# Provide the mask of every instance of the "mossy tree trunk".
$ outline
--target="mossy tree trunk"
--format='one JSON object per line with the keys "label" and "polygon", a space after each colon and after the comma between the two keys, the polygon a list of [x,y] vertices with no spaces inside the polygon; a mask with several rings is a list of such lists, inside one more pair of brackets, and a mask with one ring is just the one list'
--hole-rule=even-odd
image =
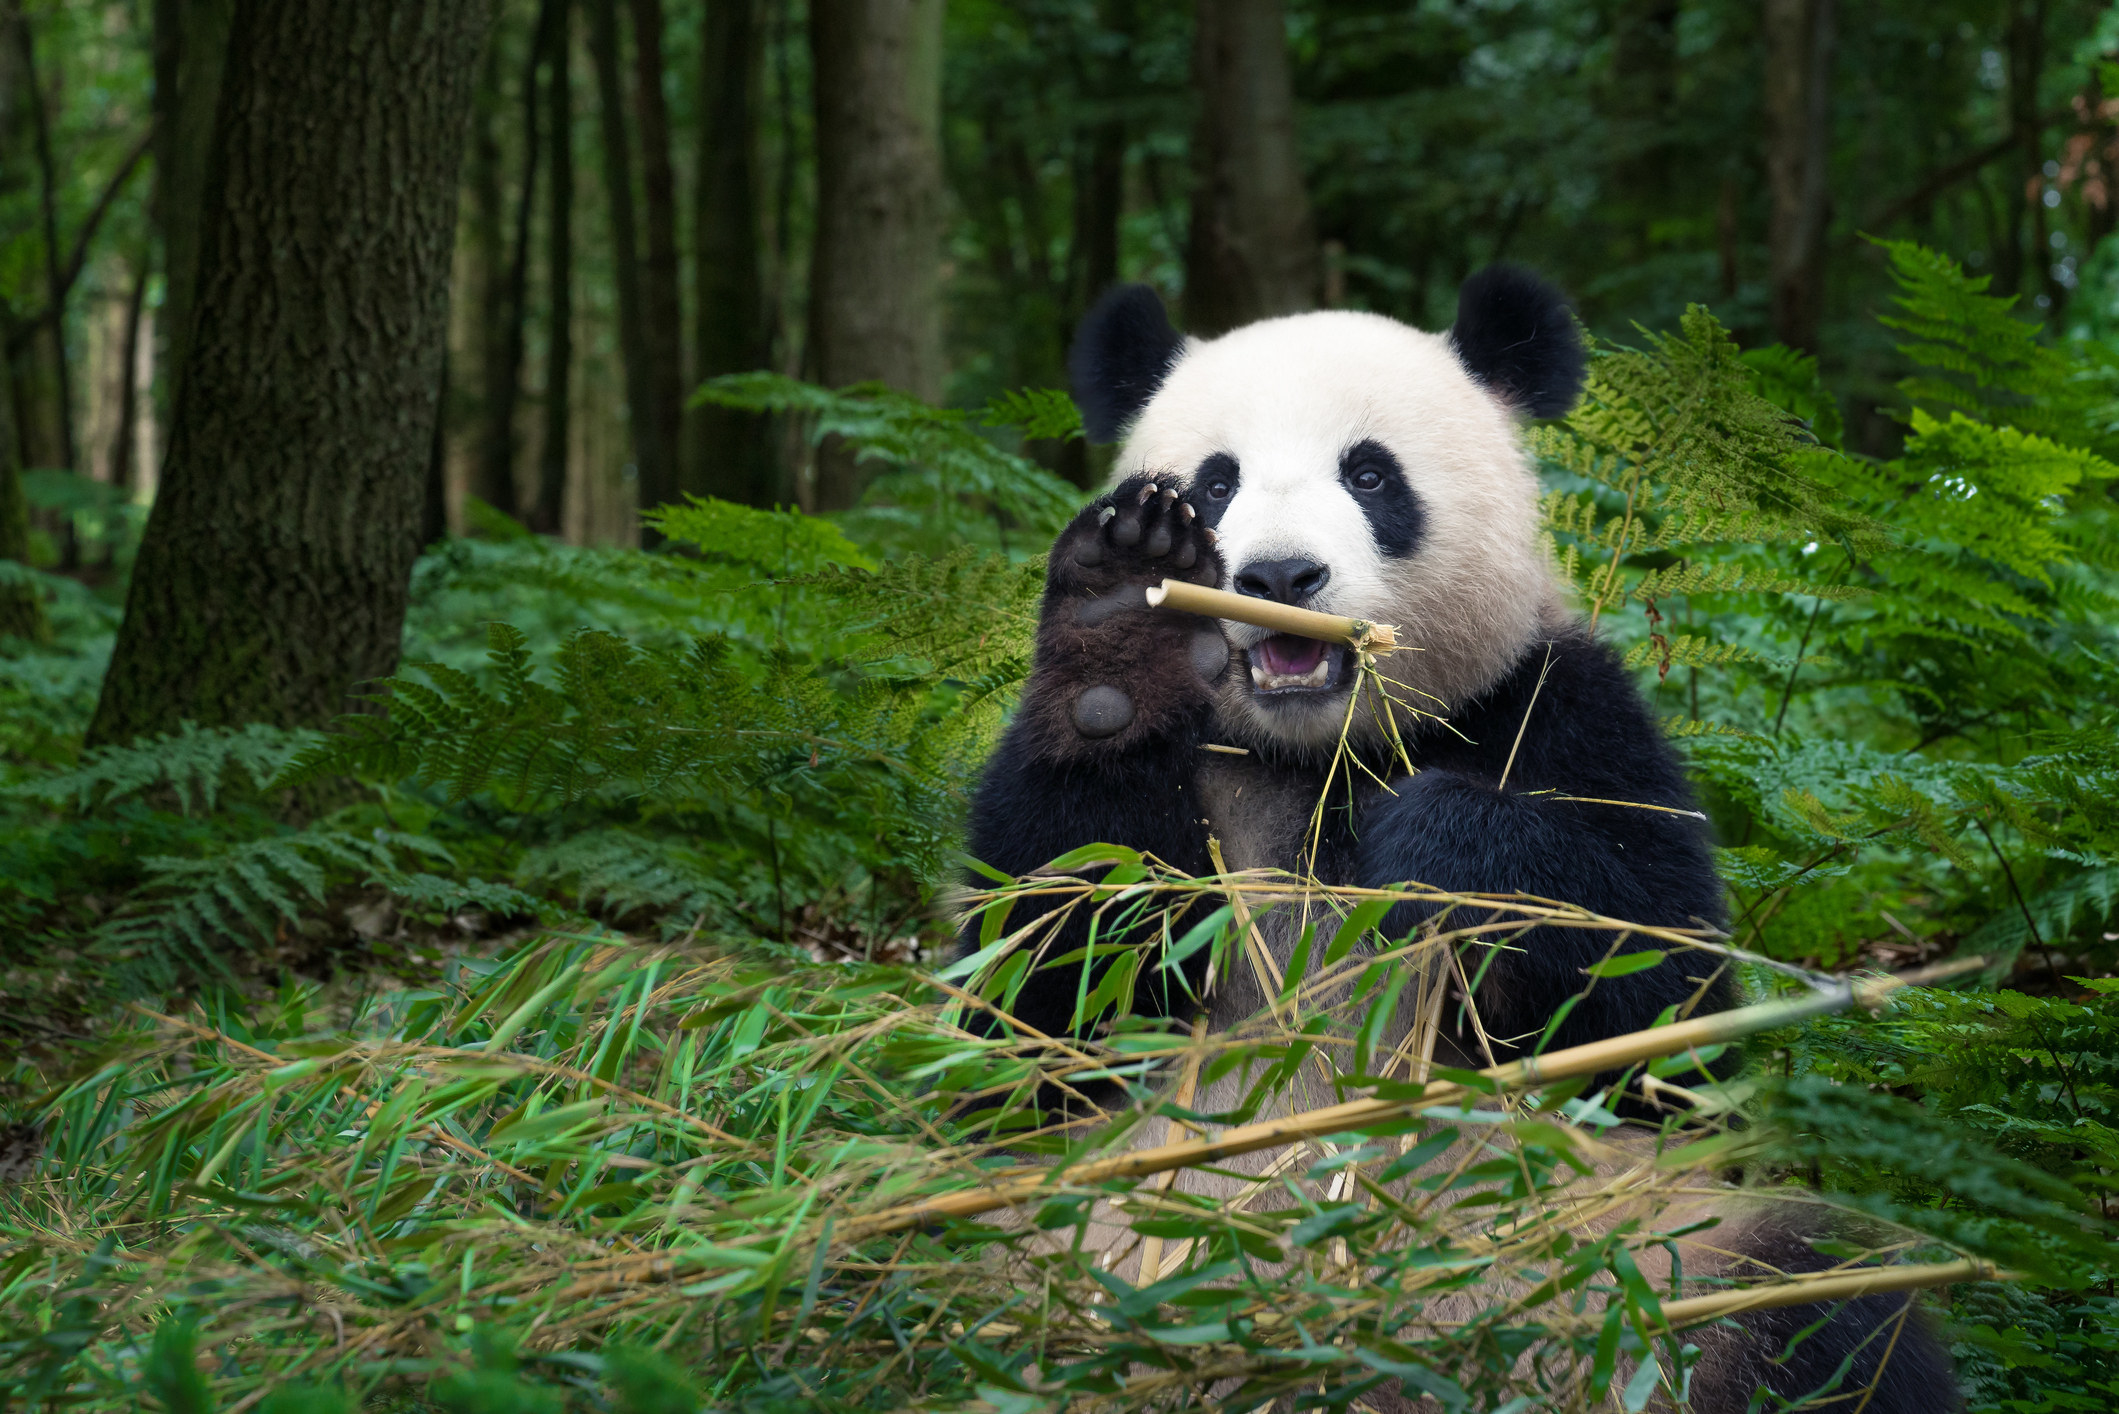
{"label": "mossy tree trunk", "polygon": [[459,161],[489,9],[448,0],[238,0],[223,69],[220,114],[208,163],[196,301],[165,475],[136,563],[126,611],[89,740],[118,743],[182,723],[318,725],[351,708],[360,685],[395,670],[441,378]]}

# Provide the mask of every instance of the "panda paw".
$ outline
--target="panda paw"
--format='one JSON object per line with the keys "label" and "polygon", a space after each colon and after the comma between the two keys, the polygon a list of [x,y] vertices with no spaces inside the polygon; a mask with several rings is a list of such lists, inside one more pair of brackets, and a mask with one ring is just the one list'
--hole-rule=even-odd
{"label": "panda paw", "polygon": [[1196,509],[1174,486],[1160,485],[1150,476],[1136,475],[1085,508],[1059,537],[1051,556],[1048,584],[1063,593],[1101,601],[1128,585],[1147,587],[1169,577],[1210,585],[1220,582],[1220,560],[1214,549],[1214,532],[1199,519]]}
{"label": "panda paw", "polygon": [[1149,608],[1145,591],[1168,577],[1218,585],[1222,568],[1212,532],[1174,488],[1137,475],[1084,509],[1058,539],[1050,556],[1036,667],[1025,692],[1025,719],[1049,759],[1075,759],[1114,754],[1149,741],[1177,737],[1203,719],[1230,653],[1217,624],[1191,615]]}

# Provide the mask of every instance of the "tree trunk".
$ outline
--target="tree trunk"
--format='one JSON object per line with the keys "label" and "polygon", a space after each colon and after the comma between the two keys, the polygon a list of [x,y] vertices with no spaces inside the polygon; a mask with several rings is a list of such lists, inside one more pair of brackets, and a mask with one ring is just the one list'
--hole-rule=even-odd
{"label": "tree trunk", "polygon": [[[625,374],[630,429],[636,474],[635,491],[637,505],[650,506],[670,500],[676,492],[672,448],[658,440],[658,423],[652,412],[653,397],[643,323],[641,281],[629,133],[626,125],[615,0],[586,0],[589,39],[598,92],[604,175],[611,222],[620,347]],[[659,538],[643,526],[642,543],[651,546]]]}
{"label": "tree trunk", "polygon": [[154,9],[155,219],[162,238],[165,291],[155,326],[163,344],[158,360],[163,408],[173,408],[181,380],[195,294],[208,154],[212,147],[234,0],[155,0]]}
{"label": "tree trunk", "polygon": [[466,282],[473,293],[472,325],[476,365],[466,380],[478,386],[477,409],[469,453],[466,492],[483,500],[506,493],[490,486],[492,418],[490,406],[506,360],[507,292],[507,254],[500,137],[505,108],[500,46],[496,40],[485,52],[475,96],[467,165],[470,202],[469,227],[470,266]]}
{"label": "tree trunk", "polygon": [[2011,213],[2006,223],[2007,242],[1998,254],[1996,283],[1999,293],[2029,295],[2034,291],[2048,295],[2048,303],[2057,309],[2066,291],[2050,274],[2047,209],[2041,201],[2044,193],[2042,135],[2038,99],[2045,49],[2046,0],[2009,0],[2007,43],[2009,128],[2017,149],[2018,172],[2006,190],[2023,193],[2027,211]]}
{"label": "tree trunk", "polygon": [[[27,566],[29,553],[29,516],[20,476],[17,437],[13,417],[9,364],[4,337],[0,339],[0,560]],[[0,577],[0,638],[21,637],[40,642],[47,640],[49,633],[40,595],[30,586]],[[0,308],[0,333],[4,333],[14,322]]]}
{"label": "tree trunk", "polygon": [[[939,286],[942,227],[942,188],[939,134],[943,1],[939,0],[811,0],[809,15],[814,72],[817,208],[810,297],[810,354],[818,380],[834,388],[873,379],[930,400],[940,398],[944,375]],[[815,500],[820,510],[849,508],[859,500],[864,474],[845,447],[827,446],[819,452]]]}
{"label": "tree trunk", "polygon": [[1679,68],[1677,48],[1678,0],[1622,0],[1614,15],[1610,95],[1605,106],[1617,155],[1611,171],[1608,203],[1618,247],[1612,254],[1620,262],[1645,259],[1654,253],[1653,227],[1671,209],[1677,172],[1671,143]]}
{"label": "tree trunk", "polygon": [[140,253],[125,311],[117,410],[108,459],[111,482],[126,493],[133,491],[137,483],[137,411],[139,352],[151,253],[143,248]]}
{"label": "tree trunk", "polygon": [[122,742],[182,723],[317,726],[354,707],[353,691],[396,668],[445,348],[450,260],[462,145],[489,9],[447,0],[239,0],[222,77],[222,106],[209,165],[195,310],[164,480],[141,546],[90,742]]}
{"label": "tree trunk", "polygon": [[67,281],[63,269],[57,222],[58,184],[51,142],[49,106],[37,73],[34,41],[27,16],[11,4],[10,40],[18,53],[20,91],[16,100],[26,105],[39,179],[39,213],[46,306],[44,323],[33,336],[30,352],[32,372],[44,375],[33,379],[31,386],[48,385],[48,396],[34,400],[49,426],[32,425],[30,441],[39,453],[38,464],[79,469],[74,433],[72,388],[64,340]]}
{"label": "tree trunk", "polygon": [[1192,152],[1192,206],[1186,254],[1185,320],[1190,333],[1210,336],[1261,318],[1315,308],[1321,283],[1321,260],[1300,162],[1282,0],[1201,0],[1196,8],[1193,74],[1200,105]]}
{"label": "tree trunk", "polygon": [[1764,96],[1770,196],[1769,249],[1772,327],[1776,338],[1793,348],[1815,351],[1824,302],[1825,236],[1830,214],[1829,166],[1831,146],[1832,73],[1836,38],[1835,0],[1765,0],[1763,19],[1765,50]]}
{"label": "tree trunk", "polygon": [[[1116,114],[1117,105],[1135,80],[1130,60],[1136,15],[1132,0],[1104,0],[1098,7],[1098,26],[1126,43],[1112,45],[1093,76],[1094,91],[1108,113],[1077,133],[1066,319],[1059,333],[1063,353],[1082,317],[1095,300],[1120,279],[1120,245],[1125,193],[1125,168],[1128,138],[1124,120]],[[1100,482],[1102,469],[1085,438],[1074,438],[1058,448],[1057,471],[1085,490]]]}
{"label": "tree trunk", "polygon": [[[698,379],[768,367],[772,352],[763,284],[757,165],[762,47],[754,0],[714,0],[707,10],[702,48],[701,109],[694,219],[695,353]],[[745,504],[768,507],[778,499],[769,420],[762,415],[705,405],[689,412],[685,490]]]}
{"label": "tree trunk", "polygon": [[522,170],[505,273],[488,312],[484,377],[484,426],[475,492],[491,506],[511,518],[521,517],[521,501],[516,484],[517,418],[525,353],[532,226],[540,161],[540,114],[537,76],[557,21],[561,0],[542,0],[524,67],[521,94]]}
{"label": "tree trunk", "polygon": [[630,0],[635,58],[635,101],[641,150],[645,256],[640,278],[643,347],[648,359],[646,379],[650,413],[656,421],[656,444],[668,459],[650,486],[643,466],[641,506],[650,507],[676,500],[679,486],[676,458],[680,447],[685,384],[681,294],[676,234],[676,201],[668,109],[664,92],[663,19],[661,0]]}
{"label": "tree trunk", "polygon": [[572,363],[572,208],[574,200],[571,85],[572,7],[568,0],[557,0],[550,42],[547,99],[548,124],[552,143],[551,167],[552,183],[547,255],[549,280],[547,352],[544,380],[544,422],[534,524],[542,533],[562,533],[570,438],[570,382]]}

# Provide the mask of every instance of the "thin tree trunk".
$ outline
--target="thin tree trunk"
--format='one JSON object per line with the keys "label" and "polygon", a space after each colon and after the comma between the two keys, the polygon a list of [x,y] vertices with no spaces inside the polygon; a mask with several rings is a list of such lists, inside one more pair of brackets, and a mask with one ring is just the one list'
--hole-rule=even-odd
{"label": "thin tree trunk", "polygon": [[473,128],[467,163],[471,208],[469,222],[470,270],[467,282],[474,292],[473,327],[475,331],[476,366],[473,380],[478,388],[477,417],[469,456],[468,493],[483,500],[496,493],[490,485],[491,404],[506,358],[507,297],[507,257],[500,135],[505,103],[498,41],[486,50],[474,102]]}
{"label": "thin tree trunk", "polygon": [[680,480],[675,459],[681,444],[684,391],[683,315],[676,233],[676,200],[669,115],[664,89],[663,16],[661,0],[628,0],[633,26],[635,70],[634,94],[642,159],[642,188],[645,248],[640,280],[643,343],[648,360],[647,377],[650,411],[656,422],[656,443],[670,460],[658,470],[652,488],[642,475],[643,507],[675,500]]}
{"label": "thin tree trunk", "polygon": [[447,502],[448,478],[448,403],[450,387],[450,357],[445,339],[440,367],[434,417],[426,462],[415,551],[421,552],[447,537],[449,531]]}
{"label": "thin tree trunk", "polygon": [[117,412],[108,461],[111,482],[129,495],[137,483],[137,443],[136,412],[138,393],[138,355],[149,274],[150,253],[143,248],[128,297],[125,316]]}
{"label": "thin tree trunk", "polygon": [[[1105,0],[1098,6],[1100,27],[1128,42],[1110,47],[1110,54],[1092,74],[1093,90],[1108,112],[1077,135],[1072,226],[1069,250],[1070,279],[1064,328],[1059,331],[1063,347],[1094,300],[1120,279],[1120,239],[1125,197],[1125,166],[1128,136],[1123,118],[1116,115],[1117,104],[1134,80],[1130,59],[1136,14],[1132,0]],[[1100,469],[1086,440],[1078,437],[1061,445],[1056,463],[1061,474],[1086,489],[1100,481]]]}
{"label": "thin tree trunk", "polygon": [[1200,0],[1195,13],[1193,74],[1200,105],[1192,152],[1192,207],[1186,253],[1185,319],[1191,333],[1210,335],[1262,318],[1315,308],[1321,285],[1321,261],[1300,161],[1282,0]]}
{"label": "thin tree trunk", "polygon": [[194,302],[208,153],[211,149],[234,0],[154,0],[155,219],[162,238],[165,289],[155,326],[163,345],[158,360],[163,408],[173,408],[182,376]]}
{"label": "thin tree trunk", "polygon": [[[17,436],[13,418],[12,382],[4,337],[0,339],[0,559],[27,567],[29,555],[29,513],[20,477]],[[40,595],[30,586],[9,579],[0,579],[0,640],[17,636],[41,643],[50,635]],[[0,303],[0,335],[12,330],[14,319]]]}
{"label": "thin tree trunk", "polygon": [[2008,239],[1997,260],[1997,288],[2003,294],[2042,292],[2056,308],[2066,292],[2052,276],[2047,241],[2047,209],[2043,204],[2043,126],[2039,117],[2038,90],[2044,68],[2046,0],[2010,0],[2008,7],[2007,57],[2009,82],[2007,98],[2010,133],[2015,140],[2020,166],[2012,190],[2023,193],[2027,210],[2007,221]]}
{"label": "thin tree trunk", "polygon": [[[757,162],[762,47],[754,0],[717,0],[708,7],[702,48],[701,113],[694,212],[695,353],[699,380],[769,366],[772,348],[763,283]],[[766,506],[778,499],[769,420],[761,415],[705,405],[689,412],[685,490],[741,503]]]}
{"label": "thin tree trunk", "polygon": [[239,0],[224,66],[221,113],[211,154],[195,313],[164,480],[139,552],[125,613],[89,740],[119,743],[190,720],[209,725],[262,721],[284,726],[319,725],[356,706],[352,693],[396,667],[446,341],[450,260],[462,142],[490,11],[450,0]]}
{"label": "thin tree trunk", "polygon": [[556,0],[547,79],[547,112],[552,145],[552,185],[547,240],[549,290],[546,362],[544,379],[545,417],[534,525],[539,531],[556,535],[563,531],[570,438],[570,382],[572,363],[572,281],[574,180],[571,87],[572,7],[568,0]]}
{"label": "thin tree trunk", "polygon": [[57,180],[51,142],[49,111],[37,70],[33,35],[26,15],[16,9],[10,27],[18,52],[25,100],[31,113],[35,156],[39,174],[39,203],[48,317],[38,340],[48,347],[53,388],[52,410],[56,464],[71,469],[79,468],[74,433],[71,381],[64,336],[68,289],[58,237],[57,212]]}
{"label": "thin tree trunk", "polygon": [[541,118],[537,77],[558,18],[561,0],[542,0],[522,76],[521,130],[523,135],[522,176],[517,198],[506,271],[489,315],[484,406],[485,421],[476,491],[493,508],[512,518],[521,516],[521,501],[516,485],[517,416],[521,398],[522,370],[525,354],[532,227],[540,162]]}
{"label": "thin tree trunk", "polygon": [[[652,413],[653,396],[643,324],[641,278],[629,135],[626,123],[615,0],[586,0],[589,39],[598,92],[604,175],[610,214],[620,342],[636,475],[636,504],[649,507],[672,499],[676,491],[671,448],[659,440],[659,423]],[[642,543],[652,546],[660,538],[643,526]]]}
{"label": "thin tree trunk", "polygon": [[1669,207],[1676,174],[1671,146],[1678,74],[1677,33],[1679,0],[1622,0],[1613,17],[1613,48],[1608,116],[1619,156],[1610,175],[1610,218],[1621,248],[1613,253],[1618,260],[1644,259],[1652,250],[1651,229]]}
{"label": "thin tree trunk", "polygon": [[[930,400],[940,397],[944,374],[939,288],[943,198],[939,135],[943,0],[812,0],[809,9],[816,128],[817,216],[810,299],[810,353],[818,380],[835,387],[874,379]],[[845,447],[822,448],[817,465],[816,504],[822,510],[850,508],[861,496],[863,473]]]}
{"label": "thin tree trunk", "polygon": [[1831,205],[1829,182],[1833,66],[1836,41],[1835,0],[1765,0],[1763,23],[1765,46],[1764,92],[1768,175],[1772,203],[1769,230],[1772,328],[1776,338],[1794,348],[1815,351],[1824,301],[1826,234]]}

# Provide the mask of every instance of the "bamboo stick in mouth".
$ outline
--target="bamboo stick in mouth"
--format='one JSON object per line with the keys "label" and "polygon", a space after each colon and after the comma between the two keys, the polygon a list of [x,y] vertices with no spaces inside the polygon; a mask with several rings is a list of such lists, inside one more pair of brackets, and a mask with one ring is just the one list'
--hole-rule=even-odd
{"label": "bamboo stick in mouth", "polygon": [[1398,649],[1394,626],[1314,611],[1265,599],[1204,587],[1185,581],[1166,578],[1159,585],[1146,589],[1147,602],[1154,607],[1165,606],[1209,617],[1231,620],[1301,637],[1344,644],[1362,653],[1383,654]]}

